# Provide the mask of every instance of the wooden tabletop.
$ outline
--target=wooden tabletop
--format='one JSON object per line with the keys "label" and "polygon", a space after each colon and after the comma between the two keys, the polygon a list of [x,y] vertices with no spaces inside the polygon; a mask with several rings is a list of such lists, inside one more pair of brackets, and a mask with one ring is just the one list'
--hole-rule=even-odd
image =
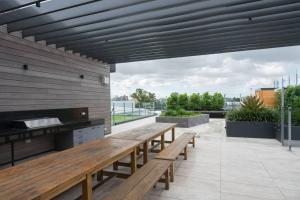
{"label": "wooden tabletop", "polygon": [[5,169],[0,170],[0,199],[14,200],[41,199],[49,199],[84,180],[87,174],[93,173],[108,166],[117,160],[122,158],[134,150],[139,143],[138,141],[112,138],[105,138],[80,145],[76,147],[60,152],[55,153],[30,161],[25,162],[19,165]]}
{"label": "wooden tabletop", "polygon": [[151,124],[150,124],[142,126],[126,131],[116,134],[110,136],[108,137],[114,138],[125,139],[143,141],[141,142],[149,141],[156,138],[162,134],[176,127],[176,123],[153,123]]}

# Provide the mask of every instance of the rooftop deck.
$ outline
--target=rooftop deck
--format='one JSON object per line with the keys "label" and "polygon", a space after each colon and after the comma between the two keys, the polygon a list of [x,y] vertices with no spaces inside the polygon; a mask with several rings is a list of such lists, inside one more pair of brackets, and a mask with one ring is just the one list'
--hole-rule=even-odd
{"label": "rooftop deck", "polygon": [[[163,184],[159,185],[149,193],[145,199],[150,200],[221,200],[262,200],[266,199],[275,200],[300,200],[300,148],[294,148],[293,152],[289,152],[286,147],[282,147],[276,140],[262,139],[226,138],[224,129],[225,121],[217,119],[211,119],[210,123],[189,129],[195,131],[200,138],[197,138],[196,148],[189,148],[189,156],[187,161],[183,161],[181,157],[177,162],[176,160],[175,171],[175,182],[171,183],[169,191],[164,190]],[[121,183],[122,179],[113,178],[95,190],[94,195],[95,199],[99,199],[113,188]],[[149,118],[113,127],[113,132],[115,133],[141,125],[153,122],[155,118]],[[70,199],[81,191],[74,189],[73,193],[64,194],[56,199]],[[176,128],[177,135],[187,130],[182,128]]]}

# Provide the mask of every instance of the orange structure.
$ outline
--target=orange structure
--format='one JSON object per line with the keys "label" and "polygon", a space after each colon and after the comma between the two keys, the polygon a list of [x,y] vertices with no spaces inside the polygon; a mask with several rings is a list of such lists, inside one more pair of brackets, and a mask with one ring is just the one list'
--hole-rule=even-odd
{"label": "orange structure", "polygon": [[263,105],[267,107],[271,107],[271,108],[275,107],[276,103],[276,96],[275,89],[273,88],[263,88],[256,90],[255,94],[259,99],[263,101]]}

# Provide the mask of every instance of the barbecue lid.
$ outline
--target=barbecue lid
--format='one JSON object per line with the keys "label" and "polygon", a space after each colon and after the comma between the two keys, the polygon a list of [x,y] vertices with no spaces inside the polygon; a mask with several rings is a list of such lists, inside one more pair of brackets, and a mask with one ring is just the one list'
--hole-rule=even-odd
{"label": "barbecue lid", "polygon": [[51,126],[58,125],[62,125],[62,122],[57,118],[43,117],[45,118],[29,119],[14,120],[12,123],[13,128],[18,128],[27,129],[38,128]]}

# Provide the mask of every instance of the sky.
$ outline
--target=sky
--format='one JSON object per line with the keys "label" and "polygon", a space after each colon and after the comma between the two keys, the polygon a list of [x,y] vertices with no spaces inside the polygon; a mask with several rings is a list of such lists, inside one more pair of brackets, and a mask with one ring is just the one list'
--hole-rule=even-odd
{"label": "sky", "polygon": [[300,46],[287,47],[227,53],[197,56],[145,61],[117,64],[117,71],[111,74],[111,96],[129,95],[134,92],[136,88],[141,88],[155,93],[158,98],[162,98],[167,97],[171,92],[186,93],[203,93],[207,91],[211,93],[220,92],[228,97],[233,97],[246,96],[254,93],[256,89],[264,87],[274,87],[274,80],[281,81],[281,76],[286,80],[284,84],[288,84],[288,80],[290,75],[290,83],[295,84],[296,70],[300,75]]}

